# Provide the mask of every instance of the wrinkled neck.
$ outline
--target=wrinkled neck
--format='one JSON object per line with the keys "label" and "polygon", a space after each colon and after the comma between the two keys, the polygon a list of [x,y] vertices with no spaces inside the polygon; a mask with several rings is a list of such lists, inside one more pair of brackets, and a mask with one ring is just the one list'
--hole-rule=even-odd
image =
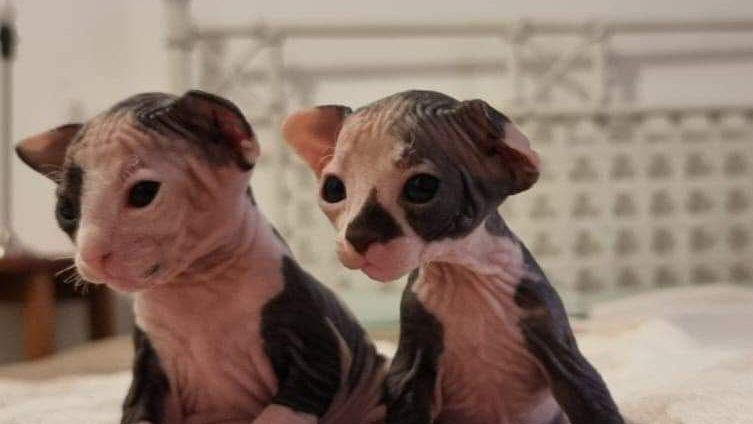
{"label": "wrinkled neck", "polygon": [[228,208],[228,213],[223,221],[223,229],[215,234],[209,234],[197,243],[202,243],[193,255],[186,255],[187,266],[185,270],[162,285],[141,292],[136,295],[136,302],[145,305],[158,305],[166,307],[190,308],[192,304],[209,306],[215,302],[228,303],[242,290],[256,290],[260,293],[272,290],[273,276],[278,274],[281,256],[288,252],[284,242],[276,236],[272,227],[261,212],[245,197],[239,208]]}
{"label": "wrinkled neck", "polygon": [[203,252],[192,258],[186,270],[176,277],[183,286],[194,283],[199,284],[225,280],[230,276],[250,267],[249,260],[261,247],[265,240],[260,239],[261,227],[268,225],[265,218],[248,201],[248,205],[241,209],[238,216],[226,218],[235,224],[228,225]]}
{"label": "wrinkled neck", "polygon": [[422,272],[434,279],[451,280],[485,281],[516,285],[527,272],[522,245],[508,228],[498,215],[492,215],[481,225],[472,232],[462,239],[442,241],[428,246],[422,256]]}

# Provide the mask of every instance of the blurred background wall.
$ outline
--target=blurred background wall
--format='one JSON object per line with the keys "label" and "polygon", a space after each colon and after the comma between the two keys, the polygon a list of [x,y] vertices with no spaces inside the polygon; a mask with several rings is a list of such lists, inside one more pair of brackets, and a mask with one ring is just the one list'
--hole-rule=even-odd
{"label": "blurred background wall", "polygon": [[[98,0],[17,0],[18,56],[15,69],[15,113],[13,125],[16,139],[71,121],[86,119],[118,100],[135,92],[169,89],[164,30],[165,20],[163,3],[155,0],[104,1]],[[753,17],[753,4],[748,0],[699,1],[645,0],[627,1],[581,0],[564,2],[520,0],[410,1],[300,1],[196,0],[191,8],[195,19],[202,23],[242,24],[262,20],[273,22],[450,22],[531,19],[566,20],[610,19],[716,19]],[[708,58],[699,57],[691,61],[662,61],[656,54],[676,48],[685,51],[694,47],[723,49],[732,46],[753,46],[749,33],[744,37],[729,35],[711,39],[701,36],[685,36],[670,40],[628,39],[614,49],[642,54],[648,66],[624,66],[613,78],[625,88],[617,94],[623,103],[646,105],[750,104],[753,94],[753,61],[742,57],[721,58],[710,67]],[[399,42],[344,42],[324,50],[306,42],[291,49],[288,60],[324,65],[369,61],[388,64],[392,60],[439,57],[458,61],[501,54],[493,40],[472,43],[461,40],[442,40],[405,49]],[[346,103],[356,106],[395,91],[410,88],[434,88],[461,97],[479,96],[494,101],[507,100],[506,87],[494,85],[494,80],[485,76],[458,79],[450,75],[423,77],[419,74],[406,77],[328,81],[319,85],[312,100],[321,103]],[[53,222],[53,186],[16,161],[13,170],[15,178],[14,228],[23,243],[36,250],[56,254],[69,251],[69,243]],[[12,306],[0,306],[0,361],[18,357],[18,310]],[[59,346],[65,347],[83,339],[82,312],[75,304],[59,308]],[[255,175],[254,184],[263,196],[274,196],[264,189],[271,186],[263,175]],[[267,131],[261,148],[274,151],[264,144],[273,142]],[[127,313],[124,305],[122,326],[127,328]]]}

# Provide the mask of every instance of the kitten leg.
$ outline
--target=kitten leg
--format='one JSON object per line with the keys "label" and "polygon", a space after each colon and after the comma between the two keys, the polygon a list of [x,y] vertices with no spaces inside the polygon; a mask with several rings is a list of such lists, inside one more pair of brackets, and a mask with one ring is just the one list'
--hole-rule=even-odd
{"label": "kitten leg", "polygon": [[136,327],[134,331],[133,339],[135,351],[133,370],[133,379],[128,393],[122,407],[123,414],[121,420],[121,424],[130,424],[145,423],[160,424],[166,421],[166,399],[169,392],[169,384],[166,376],[160,365],[158,357],[145,333]]}
{"label": "kitten leg", "polygon": [[573,424],[620,424],[624,422],[606,385],[599,374],[582,354],[577,345],[563,306],[556,292],[545,278],[524,279],[518,287],[515,297],[518,304],[523,310],[520,326],[528,348],[540,362],[550,382],[553,395]]}
{"label": "kitten leg", "polygon": [[399,345],[386,379],[387,415],[387,423],[396,424],[428,424],[432,422],[435,414],[439,413],[441,397],[437,395],[440,384],[439,357],[443,349],[442,324],[428,312],[412,290],[413,285],[418,277],[418,272],[413,272],[404,291],[401,303],[401,325]]}

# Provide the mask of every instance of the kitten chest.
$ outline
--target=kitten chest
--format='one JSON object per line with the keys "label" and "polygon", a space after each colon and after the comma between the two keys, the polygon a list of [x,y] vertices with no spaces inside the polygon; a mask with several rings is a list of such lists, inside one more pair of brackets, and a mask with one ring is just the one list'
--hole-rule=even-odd
{"label": "kitten chest", "polygon": [[277,380],[270,362],[264,351],[264,344],[261,334],[261,311],[267,300],[273,297],[274,293],[244,293],[243,289],[237,288],[220,299],[221,293],[209,292],[203,295],[176,292],[174,298],[136,302],[137,324],[145,331],[156,351],[170,384],[170,400],[172,408],[177,408],[185,423],[196,424],[250,420],[259,415],[277,391]]}
{"label": "kitten chest", "polygon": [[[538,362],[528,351],[518,325],[520,310],[514,301],[515,286],[489,277],[482,277],[465,270],[442,269],[423,272],[413,289],[426,309],[438,319],[443,329],[443,350],[439,360],[439,384],[437,398],[441,403],[441,413],[437,418],[438,422],[489,423],[527,423],[548,422],[546,418],[555,417],[558,411]],[[452,267],[448,265],[432,265],[436,267]]]}

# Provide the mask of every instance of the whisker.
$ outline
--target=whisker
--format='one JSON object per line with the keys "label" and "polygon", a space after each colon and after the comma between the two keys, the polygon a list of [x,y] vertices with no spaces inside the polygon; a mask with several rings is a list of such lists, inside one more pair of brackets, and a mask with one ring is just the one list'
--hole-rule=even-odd
{"label": "whisker", "polygon": [[68,272],[74,269],[76,266],[77,265],[73,264],[60,270],[55,273],[54,276],[57,277],[64,273]]}
{"label": "whisker", "polygon": [[91,284],[85,280],[79,275],[74,287],[79,290],[81,294],[87,294],[88,291]]}
{"label": "whisker", "polygon": [[66,277],[63,281],[67,284],[75,283],[77,280],[81,278],[80,274],[76,270],[72,270],[71,274]]}
{"label": "whisker", "polygon": [[334,153],[329,153],[325,155],[319,160],[318,165],[320,166],[325,163],[326,163],[334,157]]}
{"label": "whisker", "polygon": [[68,254],[62,254],[58,255],[50,255],[51,259],[56,260],[72,260],[74,259],[74,255]]}
{"label": "whisker", "polygon": [[62,168],[50,165],[46,166],[49,168],[54,168],[47,171],[42,174],[49,178],[58,183],[62,180],[62,172],[63,174]]}

